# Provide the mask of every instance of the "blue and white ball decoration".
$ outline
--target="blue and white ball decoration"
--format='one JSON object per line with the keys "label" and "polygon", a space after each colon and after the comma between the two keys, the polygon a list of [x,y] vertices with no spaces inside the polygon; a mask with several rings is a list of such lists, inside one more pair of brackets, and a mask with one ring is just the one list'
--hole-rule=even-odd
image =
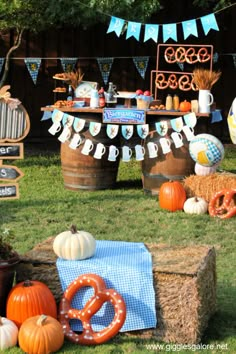
{"label": "blue and white ball decoration", "polygon": [[219,139],[209,134],[200,134],[198,135],[197,135],[190,141],[189,146],[189,152],[192,159],[197,163],[203,166],[207,166],[209,167],[214,165],[218,163],[223,160],[224,154],[224,148],[222,144],[219,140]]}

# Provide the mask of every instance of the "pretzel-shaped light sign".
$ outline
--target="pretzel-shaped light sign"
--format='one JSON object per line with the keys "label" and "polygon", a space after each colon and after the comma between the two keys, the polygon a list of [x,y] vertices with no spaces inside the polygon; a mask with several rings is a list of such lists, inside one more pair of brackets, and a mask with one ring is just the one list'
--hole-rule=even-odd
{"label": "pretzel-shaped light sign", "polygon": [[[121,295],[115,289],[107,289],[104,280],[99,276],[95,274],[85,274],[80,276],[69,285],[64,293],[59,305],[59,320],[63,328],[65,337],[70,341],[77,344],[86,345],[94,345],[104,343],[116,335],[124,324],[126,316],[126,305]],[[114,317],[109,326],[98,332],[93,331],[90,321],[94,314],[98,312],[106,302],[110,302],[114,308]],[[94,294],[87,302],[81,310],[71,308],[71,302],[77,291],[84,287],[89,287],[87,286],[94,288]],[[80,335],[72,331],[69,324],[69,319],[77,319],[81,321],[83,326],[83,331]]]}
{"label": "pretzel-shaped light sign", "polygon": [[[224,219],[232,217],[236,215],[236,202],[235,204],[234,199],[236,196],[236,189],[223,189],[215,194],[212,198],[209,203],[208,210],[210,215],[216,217],[216,216],[222,218],[220,219]],[[221,204],[221,201],[222,197],[223,199]],[[217,207],[218,203],[220,205]]]}

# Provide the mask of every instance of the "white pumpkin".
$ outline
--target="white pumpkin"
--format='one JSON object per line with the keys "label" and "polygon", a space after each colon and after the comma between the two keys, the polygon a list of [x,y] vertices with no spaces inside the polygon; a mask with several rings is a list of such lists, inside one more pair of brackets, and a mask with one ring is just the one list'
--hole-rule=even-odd
{"label": "white pumpkin", "polygon": [[53,244],[53,249],[56,255],[61,258],[68,260],[81,260],[86,259],[91,257],[95,254],[96,246],[96,242],[93,236],[89,232],[83,231],[77,231],[76,225],[72,225],[70,230],[61,233],[55,237]]}
{"label": "white pumpkin", "polygon": [[194,167],[195,173],[196,175],[201,176],[205,176],[215,173],[219,164],[219,163],[216,164],[212,166],[204,166],[197,163],[195,163],[195,169]]}
{"label": "white pumpkin", "polygon": [[183,208],[185,213],[192,214],[203,214],[207,212],[208,210],[208,203],[204,198],[198,197],[192,197],[190,198],[189,198],[185,201],[184,206]]}
{"label": "white pumpkin", "polygon": [[16,346],[18,338],[18,328],[13,321],[10,320],[4,317],[0,317],[0,350],[4,350],[11,347]]}

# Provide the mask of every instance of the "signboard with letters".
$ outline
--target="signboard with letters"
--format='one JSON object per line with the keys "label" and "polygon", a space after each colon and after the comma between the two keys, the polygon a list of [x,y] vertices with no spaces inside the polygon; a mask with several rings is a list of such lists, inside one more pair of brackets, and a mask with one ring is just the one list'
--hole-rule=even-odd
{"label": "signboard with letters", "polygon": [[103,114],[103,123],[110,124],[145,124],[146,120],[146,113],[144,110],[134,109],[119,109],[105,108]]}
{"label": "signboard with letters", "polygon": [[25,175],[18,167],[9,165],[8,164],[4,165],[3,160],[10,160],[23,159],[24,155],[24,144],[18,141],[23,140],[28,133],[30,128],[30,120],[27,112],[21,103],[18,99],[13,99],[8,91],[11,86],[3,86],[0,90],[0,162],[0,200],[19,199],[19,187],[17,182]]}

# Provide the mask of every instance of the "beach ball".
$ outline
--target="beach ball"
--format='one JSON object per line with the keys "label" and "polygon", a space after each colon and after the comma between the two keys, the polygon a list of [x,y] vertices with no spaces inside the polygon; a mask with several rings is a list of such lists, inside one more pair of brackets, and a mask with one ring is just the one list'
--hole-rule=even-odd
{"label": "beach ball", "polygon": [[224,156],[224,147],[220,140],[214,136],[209,134],[198,134],[190,141],[189,146],[189,152],[192,159],[197,163],[203,166],[207,166],[209,167],[221,162]]}

